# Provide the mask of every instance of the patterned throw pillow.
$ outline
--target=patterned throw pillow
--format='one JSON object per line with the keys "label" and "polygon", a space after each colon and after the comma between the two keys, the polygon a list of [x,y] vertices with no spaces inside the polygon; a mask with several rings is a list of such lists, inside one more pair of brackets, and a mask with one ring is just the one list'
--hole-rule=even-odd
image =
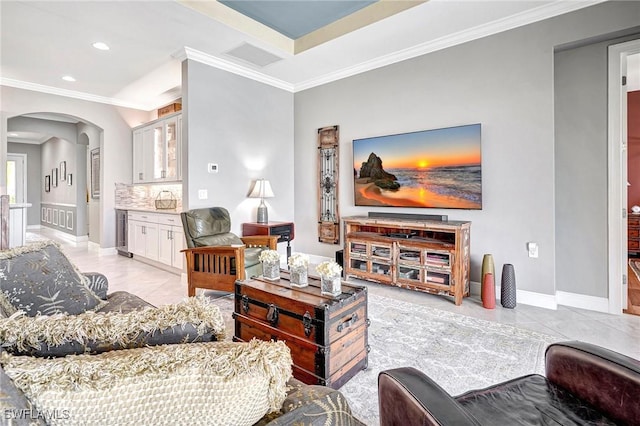
{"label": "patterned throw pillow", "polygon": [[91,291],[87,285],[87,278],[82,275],[61,251],[57,243],[50,241],[45,241],[0,252],[0,307],[8,317],[20,309],[30,316],[34,316],[38,314],[49,315],[60,313],[77,314],[103,306],[104,302]]}
{"label": "patterned throw pillow", "polygon": [[232,342],[193,343],[113,351],[95,355],[75,355],[51,359],[0,354],[0,363],[18,388],[24,392],[36,409],[43,413],[59,413],[61,417],[52,419],[51,424],[106,425],[171,425],[175,424],[252,426],[267,413],[278,411],[286,397],[287,383],[292,374],[292,361],[290,351],[284,342],[253,340],[247,343]]}

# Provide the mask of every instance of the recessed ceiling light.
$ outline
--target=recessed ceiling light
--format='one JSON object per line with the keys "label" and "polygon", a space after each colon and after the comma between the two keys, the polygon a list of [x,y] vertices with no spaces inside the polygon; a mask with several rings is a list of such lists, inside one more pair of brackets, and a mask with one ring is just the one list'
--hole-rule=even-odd
{"label": "recessed ceiling light", "polygon": [[106,43],[102,42],[96,42],[92,44],[93,47],[100,50],[104,50],[105,51],[110,49],[110,48]]}
{"label": "recessed ceiling light", "polygon": [[63,76],[62,79],[69,82],[74,82],[77,80],[71,76],[66,75],[68,76]]}

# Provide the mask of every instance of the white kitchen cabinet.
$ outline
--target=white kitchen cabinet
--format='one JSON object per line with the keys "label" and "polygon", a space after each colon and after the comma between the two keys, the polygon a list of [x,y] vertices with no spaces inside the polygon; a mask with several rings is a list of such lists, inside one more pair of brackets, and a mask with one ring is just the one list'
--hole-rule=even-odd
{"label": "white kitchen cabinet", "polygon": [[184,253],[180,253],[185,247],[185,239],[183,229],[178,216],[161,215],[159,222],[159,261],[165,264],[182,270],[184,262]]}
{"label": "white kitchen cabinet", "polygon": [[181,136],[181,112],[167,117],[157,120],[134,129],[133,136],[133,183],[144,183],[178,181],[182,179],[181,168],[181,151],[182,147]]}
{"label": "white kitchen cabinet", "polygon": [[163,136],[161,140],[163,154],[159,158],[163,161],[159,179],[169,181],[175,181],[181,179],[180,167],[181,133],[180,124],[181,113],[163,121]]}
{"label": "white kitchen cabinet", "polygon": [[152,182],[154,179],[154,153],[155,129],[152,127],[145,127],[134,131],[133,136],[133,183],[141,183]]}
{"label": "white kitchen cabinet", "polygon": [[128,233],[129,251],[136,256],[140,256],[155,261],[159,261],[159,227],[157,215],[151,214],[145,214],[134,212],[129,212],[128,229]]}
{"label": "white kitchen cabinet", "polygon": [[137,211],[128,211],[128,244],[129,252],[133,253],[134,257],[143,261],[152,260],[151,264],[162,268],[166,265],[168,270],[183,270],[185,255],[181,252],[186,246],[183,228],[179,215],[173,214],[156,213]]}

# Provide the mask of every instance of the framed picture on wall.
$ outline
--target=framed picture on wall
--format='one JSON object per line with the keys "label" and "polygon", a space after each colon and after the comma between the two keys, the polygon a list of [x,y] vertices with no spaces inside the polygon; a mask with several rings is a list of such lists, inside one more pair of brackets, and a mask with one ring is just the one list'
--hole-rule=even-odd
{"label": "framed picture on wall", "polygon": [[61,161],[60,164],[59,168],[60,172],[60,179],[61,181],[65,181],[67,177],[66,166],[66,161]]}
{"label": "framed picture on wall", "polygon": [[91,177],[91,197],[95,199],[100,198],[100,148],[92,149],[90,153]]}
{"label": "framed picture on wall", "polygon": [[72,185],[72,175],[70,172],[67,176],[67,185],[70,186]]}
{"label": "framed picture on wall", "polygon": [[58,185],[58,168],[54,168],[53,170],[52,168],[51,179],[51,183],[52,187],[57,187]]}
{"label": "framed picture on wall", "polygon": [[46,174],[44,183],[45,187],[45,192],[50,192],[50,189],[51,179],[50,175],[47,175]]}

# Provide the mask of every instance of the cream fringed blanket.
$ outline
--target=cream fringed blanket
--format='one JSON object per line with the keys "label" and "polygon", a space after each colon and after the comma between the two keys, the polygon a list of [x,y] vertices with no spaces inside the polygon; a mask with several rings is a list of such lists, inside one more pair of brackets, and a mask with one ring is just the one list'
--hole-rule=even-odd
{"label": "cream fringed blanket", "polygon": [[49,414],[48,423],[55,425],[76,425],[103,424],[136,425],[144,424],[165,425],[185,424],[194,425],[252,425],[265,415],[280,408],[286,396],[286,383],[292,375],[290,351],[283,342],[267,342],[254,340],[248,343],[214,342],[159,346],[107,352],[97,355],[75,355],[62,358],[50,359],[2,354],[1,361],[6,372],[31,401],[39,412]]}
{"label": "cream fringed blanket", "polygon": [[224,340],[225,332],[225,324],[218,307],[211,304],[207,298],[202,296],[189,298],[180,303],[161,306],[156,308],[150,307],[125,313],[115,312],[97,312],[89,311],[75,315],[59,314],[48,316],[44,315],[29,317],[19,311],[9,318],[0,320],[0,340],[5,348],[13,353],[29,353],[31,349],[40,349],[42,345],[53,347],[75,342],[88,347],[93,341],[106,345],[126,347],[139,340],[142,336],[169,329],[175,326],[184,328],[187,324],[193,326],[200,337],[207,332],[214,334],[218,340]]}

